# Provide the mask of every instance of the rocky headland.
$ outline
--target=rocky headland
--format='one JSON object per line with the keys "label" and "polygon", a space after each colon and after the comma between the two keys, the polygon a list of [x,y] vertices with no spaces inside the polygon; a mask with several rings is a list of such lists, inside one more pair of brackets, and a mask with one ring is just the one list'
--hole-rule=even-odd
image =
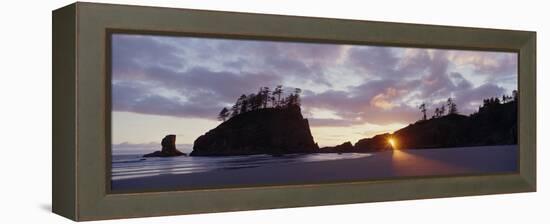
{"label": "rocky headland", "polygon": [[319,150],[325,152],[374,152],[381,151],[393,148],[389,142],[389,138],[395,140],[395,147],[402,149],[450,148],[451,147],[464,147],[498,145],[510,145],[517,144],[517,101],[513,100],[505,103],[488,103],[483,106],[476,112],[468,116],[462,115],[455,113],[429,119],[418,121],[392,133],[386,133],[374,136],[375,137],[361,139],[352,146],[350,142],[346,142],[340,145],[332,147],[324,147]]}

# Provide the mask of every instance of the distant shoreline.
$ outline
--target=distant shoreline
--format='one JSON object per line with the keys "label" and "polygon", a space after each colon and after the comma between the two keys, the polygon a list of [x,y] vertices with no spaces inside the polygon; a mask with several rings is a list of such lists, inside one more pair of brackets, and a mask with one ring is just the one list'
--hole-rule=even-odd
{"label": "distant shoreline", "polygon": [[[458,148],[470,148],[485,147],[508,146],[518,146],[514,144],[510,144],[506,145],[491,145],[469,146],[463,146],[451,147],[439,148],[433,147],[421,148],[399,149],[395,149],[404,151],[411,150],[417,151],[418,150],[426,150],[435,149],[444,150]],[[379,152],[365,151],[347,152],[321,151],[320,152],[308,153],[291,153],[294,154],[305,154],[332,153],[336,154],[343,153],[357,153],[362,154],[362,153],[366,154],[381,153]],[[219,157],[238,156],[261,155],[270,155],[272,154],[258,153],[252,153],[250,154],[243,154],[233,155],[235,154],[227,155],[222,155],[200,156],[194,156],[197,157]],[[113,150],[113,155],[140,155],[145,154],[150,151],[144,151],[132,152],[124,150],[125,151],[116,153]],[[184,152],[188,153],[191,151],[185,151]],[[325,146],[321,147],[322,148]],[[380,151],[383,152],[385,151]]]}
{"label": "distant shoreline", "polygon": [[112,191],[143,191],[160,190],[216,188],[232,186],[250,186],[300,184],[345,181],[356,181],[374,179],[388,179],[402,177],[425,176],[445,176],[516,172],[518,168],[517,164],[518,158],[518,145],[500,145],[498,146],[463,147],[439,149],[401,150],[384,151],[375,153],[371,156],[355,159],[289,164],[276,164],[250,168],[231,170],[218,170],[200,173],[182,174],[167,174],[129,179],[116,180],[112,181]]}

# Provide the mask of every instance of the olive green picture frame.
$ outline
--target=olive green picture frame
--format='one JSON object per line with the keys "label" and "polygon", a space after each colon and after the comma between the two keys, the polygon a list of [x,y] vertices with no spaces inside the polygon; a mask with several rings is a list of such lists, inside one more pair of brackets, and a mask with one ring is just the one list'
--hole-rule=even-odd
{"label": "olive green picture frame", "polygon": [[[257,14],[166,8],[86,3],[78,2],[53,11],[53,64],[52,77],[53,89],[52,202],[53,212],[75,221],[233,211],[387,201],[536,191],[536,32],[364,21]],[[502,51],[518,53],[519,131],[519,171],[515,173],[488,175],[441,177],[422,177],[333,183],[166,191],[150,192],[118,193],[109,191],[110,151],[110,79],[108,72],[110,65],[108,58],[109,33],[118,30],[140,33],[201,36],[355,44]]]}

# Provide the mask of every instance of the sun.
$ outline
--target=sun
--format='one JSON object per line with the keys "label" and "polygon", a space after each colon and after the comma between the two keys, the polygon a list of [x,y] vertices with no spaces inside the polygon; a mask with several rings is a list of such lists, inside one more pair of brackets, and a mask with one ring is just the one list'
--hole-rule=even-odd
{"label": "sun", "polygon": [[397,141],[393,138],[388,138],[388,144],[390,144],[393,149],[395,149],[397,145]]}

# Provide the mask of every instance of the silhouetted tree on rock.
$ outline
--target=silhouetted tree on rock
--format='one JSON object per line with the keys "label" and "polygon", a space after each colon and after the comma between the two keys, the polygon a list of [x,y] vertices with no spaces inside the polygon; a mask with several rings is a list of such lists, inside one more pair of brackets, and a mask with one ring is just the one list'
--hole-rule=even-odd
{"label": "silhouetted tree on rock", "polygon": [[272,93],[269,87],[261,87],[255,95],[254,93],[247,95],[244,94],[239,97],[236,102],[231,108],[231,112],[227,111],[228,116],[227,116],[223,117],[221,113],[223,110],[223,108],[219,115],[219,119],[222,121],[226,121],[229,116],[233,117],[240,114],[252,111],[269,108],[287,108],[295,106],[300,106],[301,102],[300,97],[301,89],[297,88],[294,89],[294,92],[285,97],[282,96],[283,90],[281,85],[278,85]]}
{"label": "silhouetted tree on rock", "polygon": [[423,115],[422,120],[427,120],[426,113],[426,105],[427,104],[423,103],[419,106],[419,108],[421,111]]}
{"label": "silhouetted tree on rock", "polygon": [[225,106],[220,112],[218,116],[218,119],[221,121],[226,121],[226,120],[230,115],[229,111]]}
{"label": "silhouetted tree on rock", "polygon": [[448,114],[450,115],[453,114],[457,114],[458,112],[457,107],[452,98],[448,98],[447,102],[447,106],[449,110]]}
{"label": "silhouetted tree on rock", "polygon": [[[278,85],[272,93],[272,94],[274,101],[273,106],[277,108],[278,107],[280,107],[281,103],[281,96],[283,92],[282,87],[281,85]],[[276,100],[275,102],[275,98],[276,96]]]}

